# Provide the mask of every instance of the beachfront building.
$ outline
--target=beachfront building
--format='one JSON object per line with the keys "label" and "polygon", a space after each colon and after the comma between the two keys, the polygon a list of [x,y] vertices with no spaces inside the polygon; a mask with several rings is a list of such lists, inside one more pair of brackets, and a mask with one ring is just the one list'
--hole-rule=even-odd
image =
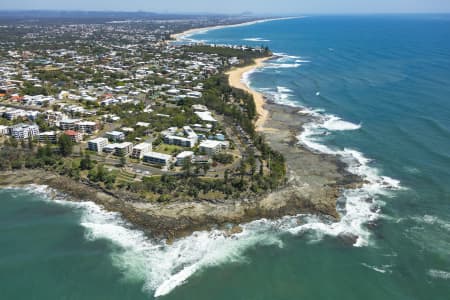
{"label": "beachfront building", "polygon": [[125,137],[125,134],[123,132],[117,131],[106,132],[106,137],[107,137],[109,141],[114,142],[119,142],[124,141]]}
{"label": "beachfront building", "polygon": [[171,155],[155,152],[148,152],[143,155],[143,161],[147,163],[152,164],[158,165],[165,166],[169,165],[173,158]]}
{"label": "beachfront building", "polygon": [[184,151],[180,153],[176,156],[176,165],[178,166],[182,166],[185,162],[187,160],[192,160],[193,156],[194,156],[194,152],[190,151]]}
{"label": "beachfront building", "polygon": [[98,138],[88,141],[88,148],[89,150],[94,152],[101,153],[103,150],[108,144],[108,139],[104,138]]}
{"label": "beachfront building", "polygon": [[200,142],[199,148],[200,152],[204,153],[210,156],[212,156],[225,150],[229,148],[229,142],[227,141],[207,140]]}
{"label": "beachfront building", "polygon": [[57,142],[57,133],[54,131],[46,131],[48,132],[43,132],[39,134],[38,139],[39,143],[53,143],[53,144]]}
{"label": "beachfront building", "polygon": [[133,148],[131,157],[134,158],[138,159],[142,159],[145,153],[151,152],[152,150],[152,144],[150,143],[142,143],[135,145]]}
{"label": "beachfront building", "polygon": [[32,138],[39,135],[39,126],[34,124],[32,125],[26,124],[20,123],[22,124],[17,124],[13,126],[9,127],[9,132],[12,137],[19,140],[27,139]]}

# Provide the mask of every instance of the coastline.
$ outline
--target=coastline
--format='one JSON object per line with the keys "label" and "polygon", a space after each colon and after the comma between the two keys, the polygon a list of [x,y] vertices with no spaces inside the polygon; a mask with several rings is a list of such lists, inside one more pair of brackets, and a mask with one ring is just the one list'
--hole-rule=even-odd
{"label": "coastline", "polygon": [[[243,82],[242,78],[245,74],[263,66],[264,62],[273,58],[274,56],[255,59],[253,64],[239,68],[233,68],[227,72],[229,85],[253,95],[258,117],[254,124],[255,130],[263,134],[273,150],[283,154],[286,160],[286,184],[281,188],[266,194],[252,196],[248,199],[242,196],[235,199],[219,200],[180,200],[167,203],[148,202],[133,193],[121,190],[108,190],[88,181],[81,182],[50,172],[39,170],[25,170],[0,172],[0,187],[25,187],[31,185],[45,185],[52,189],[51,197],[63,194],[68,201],[92,201],[109,211],[118,212],[126,220],[155,238],[171,240],[189,235],[196,231],[223,229],[261,219],[275,219],[302,214],[314,214],[337,222],[340,217],[337,208],[337,201],[345,189],[359,188],[364,183],[361,178],[347,171],[347,165],[333,155],[317,153],[298,144],[297,136],[302,132],[304,125],[314,120],[313,116],[299,114],[300,108],[281,105],[266,100],[263,94],[252,89]],[[244,26],[240,24],[231,26]]]}
{"label": "coastline", "polygon": [[188,29],[188,30],[178,33],[171,34],[170,37],[172,40],[179,41],[183,40],[183,38],[203,32],[220,29],[247,26],[274,21],[294,19],[305,18],[301,16],[298,17],[289,17],[275,18],[263,19],[246,22],[234,24],[227,25],[223,25],[204,27]]}
{"label": "coastline", "polygon": [[331,221],[338,221],[340,217],[337,211],[337,201],[345,189],[359,188],[363,183],[362,179],[346,170],[347,166],[335,156],[317,153],[298,145],[297,136],[303,125],[312,121],[312,117],[298,114],[298,108],[265,102],[268,113],[263,130],[267,142],[277,151],[283,153],[287,162],[287,184],[282,188],[267,194],[243,199],[234,199],[211,201],[177,201],[164,204],[144,201],[136,194],[120,190],[109,191],[91,182],[82,182],[51,172],[40,170],[21,170],[0,172],[0,188],[16,187],[25,188],[42,185],[50,188],[48,195],[50,199],[64,198],[69,201],[80,202],[88,201],[96,203],[106,210],[119,213],[128,222],[152,238],[170,241],[190,235],[195,232],[219,229],[230,235],[240,231],[239,225],[262,219],[273,220],[303,214],[317,215]]}
{"label": "coastline", "polygon": [[254,70],[263,66],[264,62],[273,58],[273,56],[268,57],[260,58],[254,60],[254,64],[247,66],[239,68],[233,68],[225,74],[228,75],[229,85],[232,87],[243,90],[252,95],[254,100],[258,117],[255,123],[255,131],[264,131],[264,124],[268,118],[269,112],[265,108],[265,98],[263,94],[250,88],[247,84],[243,82],[243,78],[245,74],[254,71]]}

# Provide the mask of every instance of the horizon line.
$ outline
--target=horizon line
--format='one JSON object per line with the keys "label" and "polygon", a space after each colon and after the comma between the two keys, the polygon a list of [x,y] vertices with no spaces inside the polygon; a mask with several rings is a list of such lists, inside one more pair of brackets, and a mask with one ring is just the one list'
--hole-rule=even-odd
{"label": "horizon line", "polygon": [[269,17],[294,17],[298,14],[298,16],[311,15],[322,16],[345,15],[351,16],[354,15],[443,15],[450,14],[450,11],[439,12],[435,11],[425,12],[333,12],[298,12],[287,14],[289,13],[265,13],[243,12],[227,13],[205,12],[198,12],[162,11],[133,10],[93,9],[58,9],[54,8],[42,9],[4,9],[0,8],[0,12],[50,12],[54,13],[58,12],[87,13],[124,13],[137,14],[142,13],[147,14],[170,15],[202,15],[225,16]]}

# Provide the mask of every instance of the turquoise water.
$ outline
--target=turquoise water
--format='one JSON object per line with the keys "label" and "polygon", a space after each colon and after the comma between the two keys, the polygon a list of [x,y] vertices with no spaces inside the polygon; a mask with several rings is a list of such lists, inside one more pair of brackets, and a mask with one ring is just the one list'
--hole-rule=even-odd
{"label": "turquoise water", "polygon": [[[360,190],[346,192],[340,201],[341,222],[333,225],[324,223],[312,216],[301,216],[307,225],[298,225],[296,219],[288,218],[274,222],[260,221],[245,225],[243,233],[232,239],[226,238],[217,232],[199,233],[168,246],[149,240],[138,231],[132,229],[116,215],[106,213],[92,204],[48,203],[46,193],[20,190],[0,190],[0,277],[1,299],[151,299],[156,295],[166,299],[449,299],[450,285],[450,99],[450,15],[412,15],[411,16],[315,17],[271,22],[211,31],[191,37],[213,43],[267,45],[281,56],[264,67],[245,77],[248,83],[275,101],[301,107],[302,111],[316,115],[320,121],[307,126],[298,141],[318,151],[339,154],[350,165],[350,170],[365,177],[368,183]],[[354,246],[340,237],[351,233],[359,238]]]}

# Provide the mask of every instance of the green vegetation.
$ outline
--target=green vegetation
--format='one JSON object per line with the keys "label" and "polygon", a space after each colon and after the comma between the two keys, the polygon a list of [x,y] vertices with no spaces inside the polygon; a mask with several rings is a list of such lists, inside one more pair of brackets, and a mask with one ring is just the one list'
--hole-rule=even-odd
{"label": "green vegetation", "polygon": [[252,48],[240,49],[231,48],[227,47],[214,47],[206,45],[197,45],[189,47],[189,51],[192,52],[210,54],[216,54],[222,57],[230,58],[231,57],[236,57],[241,60],[243,65],[251,63],[253,59],[272,55],[272,54],[268,47],[262,47],[260,51]]}
{"label": "green vegetation", "polygon": [[59,151],[62,156],[67,157],[71,155],[73,150],[73,143],[71,139],[68,135],[64,134],[60,136],[58,140]]}

